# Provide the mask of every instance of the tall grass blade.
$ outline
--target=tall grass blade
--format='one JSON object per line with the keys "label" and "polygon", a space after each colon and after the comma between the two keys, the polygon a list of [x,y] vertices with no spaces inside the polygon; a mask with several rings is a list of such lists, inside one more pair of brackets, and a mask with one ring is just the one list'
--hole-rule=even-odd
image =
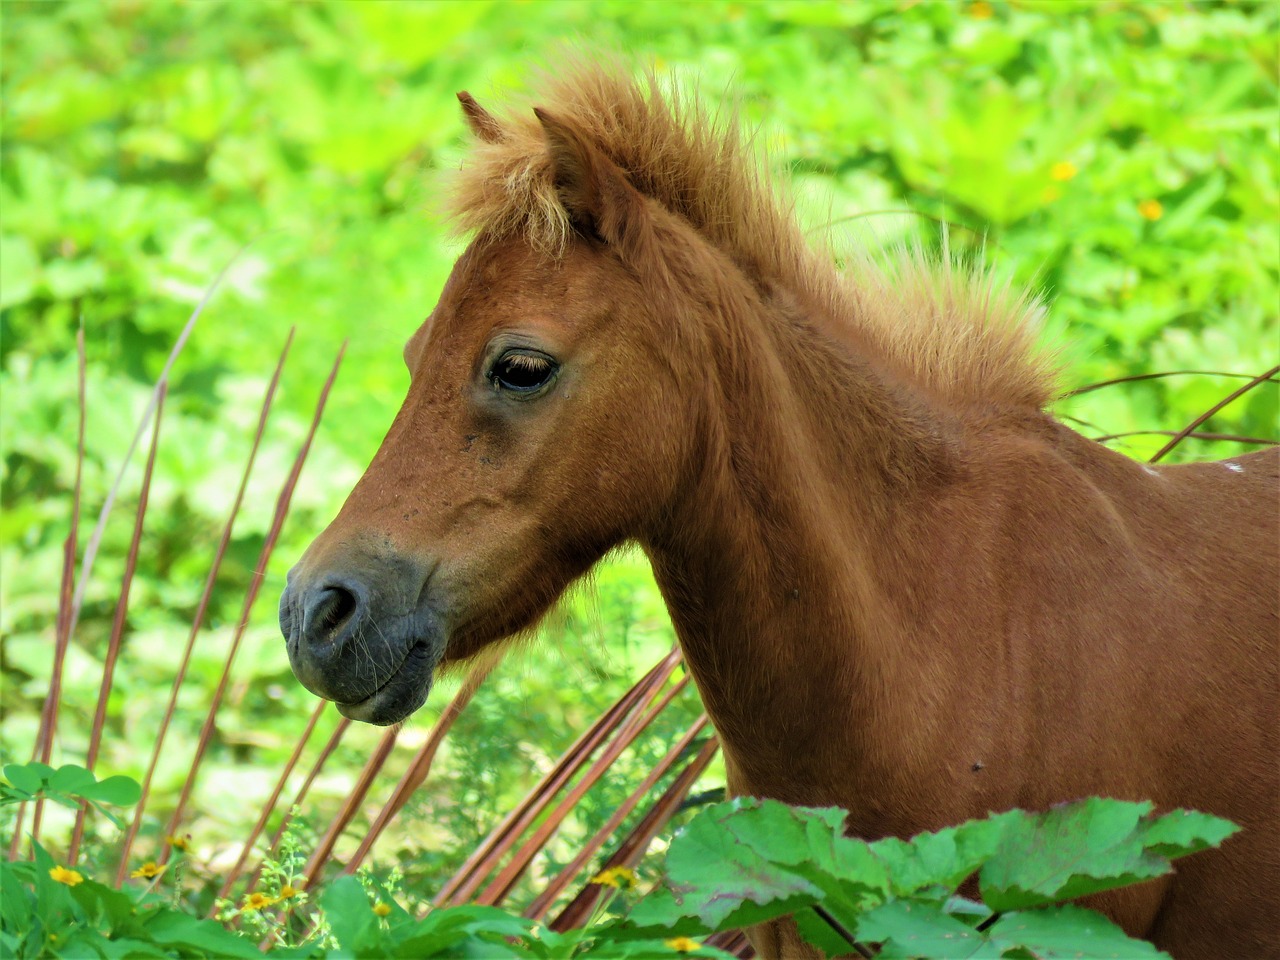
{"label": "tall grass blade", "polygon": [[[272,836],[268,848],[271,854],[275,854],[279,847],[280,842],[292,819],[295,808],[299,809],[328,760],[336,750],[352,722],[348,718],[342,717],[315,761]],[[263,867],[261,861],[247,885],[250,890],[255,887],[261,878]]]}
{"label": "tall grass blade", "polygon": [[[82,319],[76,336],[78,416],[76,467],[68,536],[64,542],[58,606],[55,628],[55,654],[49,693],[42,708],[40,724],[31,759],[47,763],[51,753],[61,686],[61,674],[67,646],[69,642],[75,561],[78,543],[82,488],[83,465],[85,453],[86,397],[86,355],[83,323]],[[20,856],[26,805],[20,804],[17,811],[13,835],[8,855],[11,862]],[[35,824],[33,835],[38,837],[43,801],[37,801],[33,820]]]}
{"label": "tall grass blade", "polygon": [[123,843],[115,883],[118,888],[124,882],[132,848],[146,809],[154,776],[195,646],[231,537],[235,521],[238,516],[261,442],[283,369],[295,335],[295,329],[291,327],[264,396],[249,453],[227,520],[223,527],[217,548],[201,594],[180,662],[171,685],[169,697],[159,725],[156,738],[142,783],[142,792]]}
{"label": "tall grass blade", "polygon": [[[230,672],[263,582],[268,564],[286,517],[292,497],[346,350],[345,341],[322,388],[308,432],[277,499],[273,521],[262,546],[252,579],[248,588],[219,683],[214,694],[201,731],[190,771],[183,784],[178,801],[165,832],[169,835],[176,835],[197,778],[198,771],[211,741],[219,709],[230,679]],[[156,861],[163,864],[168,861],[169,849],[166,845]]]}
{"label": "tall grass blade", "polygon": [[690,678],[686,675],[679,680],[654,704],[644,714],[637,710],[619,730],[613,740],[549,814],[544,817],[532,834],[474,902],[485,905],[500,905],[536,856],[551,838],[564,820],[585,794],[614,763],[618,758],[688,684]]}
{"label": "tall grass blade", "polygon": [[[162,381],[156,411],[153,432],[140,489],[138,506],[115,610],[86,757],[86,768],[94,771],[99,752],[107,705],[113,682],[115,667],[120,651],[133,579],[135,575],[159,441],[167,385]],[[68,854],[68,863],[74,865],[77,861],[89,804],[82,801],[78,809]]]}
{"label": "tall grass blade", "polygon": [[[685,768],[602,866],[602,870],[618,867],[633,868],[643,857],[654,837],[679,809],[690,788],[711,761],[718,748],[718,740],[713,735],[705,742],[697,755]],[[561,932],[582,927],[589,919],[604,889],[598,884],[588,883],[551,923],[551,929]]]}
{"label": "tall grass blade", "polygon": [[[1252,379],[1253,375],[1242,373],[1201,370],[1177,370],[1130,375],[1089,384],[1069,391],[1063,396],[1071,397],[1095,391],[1106,387],[1128,383],[1178,376],[1212,376],[1228,378]],[[1277,382],[1271,376],[1272,382]]]}
{"label": "tall grass blade", "polygon": [[73,632],[81,609],[88,580],[103,534],[126,470],[149,423],[156,410],[162,383],[167,383],[168,376],[204,309],[221,286],[232,268],[255,241],[251,240],[240,247],[218,274],[206,290],[184,326],[166,360],[149,401],[102,507],[85,549],[71,605],[71,615],[67,633]]}
{"label": "tall grass blade", "polygon": [[312,888],[322,872],[332,853],[338,838],[354,818],[364,801],[374,781],[392,750],[401,728],[397,725],[387,730],[373,754],[366,763],[354,787],[310,858],[304,871],[307,888]]}
{"label": "tall grass blade", "polygon": [[461,688],[437,721],[409,768],[397,784],[391,796],[371,825],[356,852],[344,866],[343,873],[353,874],[361,865],[382,833],[425,780],[435,756],[446,735],[480,687],[500,661],[502,655],[500,647],[492,647],[472,668]]}
{"label": "tall grass blade", "polygon": [[459,905],[467,902],[531,823],[537,818],[559,791],[588,760],[616,727],[642,702],[646,702],[667,679],[679,663],[681,655],[678,649],[673,649],[570,746],[550,772],[539,782],[521,804],[511,811],[485,839],[453,876],[442,887],[435,899],[435,906]]}
{"label": "tall grass blade", "polygon": [[[320,717],[329,705],[328,701],[321,700],[317,704],[295,746],[258,818],[245,841],[237,861],[228,873],[214,901],[226,898],[242,872],[253,848],[277,802],[306,745],[309,741]],[[210,912],[211,917],[217,913],[216,901]]]}
{"label": "tall grass blade", "polygon": [[575,858],[554,877],[523,913],[526,918],[542,920],[560,894],[574,882],[592,858],[656,783],[674,765],[709,722],[704,713],[684,734],[599,829],[583,846]]}
{"label": "tall grass blade", "polygon": [[1280,374],[1280,364],[1252,379],[1246,384],[1237,389],[1190,422],[1149,459],[1149,463],[1156,463],[1174,449],[1199,426],[1219,411],[1249,391]]}

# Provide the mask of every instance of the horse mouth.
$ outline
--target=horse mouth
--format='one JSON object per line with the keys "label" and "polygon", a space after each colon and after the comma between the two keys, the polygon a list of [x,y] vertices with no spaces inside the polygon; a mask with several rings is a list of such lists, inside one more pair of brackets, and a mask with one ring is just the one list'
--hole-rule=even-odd
{"label": "horse mouth", "polygon": [[404,720],[425,703],[432,685],[434,671],[441,654],[425,641],[413,645],[399,666],[386,681],[371,694],[359,701],[349,703],[335,702],[339,713],[350,719],[375,725],[388,726]]}

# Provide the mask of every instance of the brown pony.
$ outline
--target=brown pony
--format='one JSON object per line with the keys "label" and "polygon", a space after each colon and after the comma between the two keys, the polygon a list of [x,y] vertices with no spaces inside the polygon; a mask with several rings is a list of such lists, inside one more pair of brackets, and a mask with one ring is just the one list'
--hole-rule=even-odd
{"label": "brown pony", "polygon": [[[1174,875],[1092,901],[1134,934],[1149,937],[1181,959],[1276,956],[1280,901],[1278,637],[1277,451],[1194,465],[1147,467],[1079,436],[1044,411],[1054,392],[1050,366],[1033,352],[1036,303],[978,276],[910,254],[888,269],[858,257],[839,275],[827,255],[814,254],[728,120],[618,68],[579,65],[543,82],[533,108],[499,119],[459,94],[477,144],[450,192],[457,221],[473,236],[430,315],[403,351],[413,382],[383,445],[340,512],[293,571],[281,603],[281,623],[298,679],[350,717],[384,725],[402,720],[424,702],[435,670],[527,628],[614,546],[636,541],[650,558],[691,672],[722,740],[731,792],[849,809],[848,830],[861,837],[906,836],[995,811],[1101,795],[1216,812],[1245,827],[1221,849],[1184,860]],[[783,924],[754,932],[764,954],[802,951]]]}

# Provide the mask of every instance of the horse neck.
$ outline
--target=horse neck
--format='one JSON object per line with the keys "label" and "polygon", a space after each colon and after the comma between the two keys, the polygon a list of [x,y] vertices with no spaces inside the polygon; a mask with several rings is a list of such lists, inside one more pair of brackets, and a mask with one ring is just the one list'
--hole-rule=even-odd
{"label": "horse neck", "polygon": [[850,343],[835,342],[822,318],[785,297],[749,302],[706,359],[717,376],[705,378],[695,468],[662,525],[644,540],[690,668],[725,745],[733,790],[784,796],[783,782],[811,803],[833,763],[822,751],[838,752],[847,765],[850,745],[831,742],[830,730],[870,730],[872,715],[890,710],[900,650],[883,635],[891,604],[882,585],[911,553],[894,518],[918,491],[939,481],[952,459],[945,419],[863,354],[853,333]]}

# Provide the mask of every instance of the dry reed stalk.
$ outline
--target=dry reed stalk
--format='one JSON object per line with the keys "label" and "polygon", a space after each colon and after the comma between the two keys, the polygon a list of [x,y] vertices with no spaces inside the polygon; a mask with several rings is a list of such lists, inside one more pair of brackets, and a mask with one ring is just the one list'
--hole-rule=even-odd
{"label": "dry reed stalk", "polygon": [[[219,709],[230,679],[230,672],[263,582],[268,564],[282,528],[296,486],[346,350],[345,341],[321,390],[308,432],[277,498],[273,520],[265,539],[249,585],[220,679],[214,694],[201,731],[190,771],[184,782],[178,801],[165,831],[165,835],[176,835],[197,778],[198,771],[210,744]],[[156,859],[162,865],[168,861],[170,850],[166,844]]]}
{"label": "dry reed stalk", "polygon": [[382,833],[426,779],[435,756],[445,736],[500,660],[502,656],[502,647],[491,647],[478,661],[468,674],[461,688],[433,726],[427,739],[395,788],[392,794],[367,831],[359,847],[343,868],[343,873],[352,874],[359,868]]}
{"label": "dry reed stalk", "polygon": [[[678,810],[689,790],[713,758],[718,748],[718,739],[713,735],[706,742],[696,756],[685,768],[601,867],[601,871],[621,866],[631,868],[641,860],[653,838]],[[588,883],[552,922],[550,928],[558,933],[580,927],[588,921],[604,889],[600,884]]]}
{"label": "dry reed stalk", "polygon": [[498,824],[452,877],[442,886],[434,901],[436,906],[458,905],[467,902],[527,827],[537,818],[568,780],[584,765],[613,730],[642,702],[646,702],[667,679],[680,661],[680,651],[674,648],[575,741],[525,799]]}
{"label": "dry reed stalk", "polygon": [[225,555],[264,433],[282,371],[294,338],[296,328],[291,327],[264,396],[249,453],[231,509],[222,530],[217,548],[202,591],[187,639],[170,691],[142,783],[142,791],[124,840],[115,882],[117,888],[123,884],[131,851],[149,800],[151,786],[164,742],[176,709],[177,702],[191,659],[197,637],[202,626]]}
{"label": "dry reed stalk", "polygon": [[474,901],[482,905],[500,905],[527,869],[536,854],[544,848],[564,820],[585,794],[614,763],[618,758],[688,684],[689,678],[686,674],[645,712],[636,711],[618,731],[614,739],[538,826],[497,875]]}
{"label": "dry reed stalk", "polygon": [[[51,751],[57,708],[55,689],[60,694],[62,665],[70,635],[70,616],[75,560],[78,544],[85,438],[86,408],[86,360],[83,318],[76,335],[78,407],[77,454],[69,532],[63,546],[63,561],[60,579],[59,598],[55,628],[55,659],[51,679],[50,691],[41,712],[41,721],[32,755],[33,761]],[[8,855],[11,862],[17,860],[21,850],[22,829],[26,807],[25,803],[18,805],[12,839]],[[33,817],[33,836],[38,836],[43,802],[38,800]]]}
{"label": "dry reed stalk", "polygon": [[237,861],[228,872],[223,884],[215,898],[215,903],[210,909],[210,918],[217,913],[217,900],[226,898],[242,872],[252,850],[279,798],[289,777],[296,765],[318,722],[329,702],[323,700],[318,702],[281,773],[270,796],[263,806],[262,810],[243,846]]}
{"label": "dry reed stalk", "polygon": [[1252,389],[1280,374],[1280,364],[1252,379],[1246,384],[1234,391],[1193,420],[1170,440],[1154,455],[1150,458],[1149,463],[1156,463],[1175,448],[1199,426],[1215,414]]}
{"label": "dry reed stalk", "polygon": [[339,836],[354,818],[379,772],[393,749],[400,728],[397,724],[386,731],[374,753],[366,763],[354,787],[313,853],[304,870],[306,888],[311,890],[332,853]]}
{"label": "dry reed stalk", "polygon": [[[1180,439],[1191,439],[1225,441],[1251,445],[1270,446],[1280,445],[1280,441],[1262,438],[1238,435],[1207,432],[1192,432],[1182,435]],[[1097,436],[1089,438],[1097,442],[1104,443],[1114,440],[1137,436],[1180,436],[1180,431],[1162,430],[1138,430]]]}
{"label": "dry reed stalk", "polygon": [[[315,761],[290,805],[285,811],[279,824],[268,845],[268,850],[274,854],[293,816],[294,809],[299,808],[325,764],[336,749],[352,722],[348,718],[342,717]],[[251,890],[256,886],[261,877],[263,866],[261,861],[246,886]],[[328,704],[322,701],[321,707]]]}
{"label": "dry reed stalk", "polygon": [[749,960],[757,955],[742,930],[728,930],[708,936],[703,942],[708,945],[719,949],[743,960]]}
{"label": "dry reed stalk", "polygon": [[111,512],[127,468],[156,409],[161,383],[167,383],[169,374],[203,311],[225,280],[231,269],[256,240],[250,240],[240,247],[218,274],[206,290],[181,331],[165,362],[149,401],[102,507],[86,545],[71,604],[68,634],[72,633],[78,620],[89,578],[104,531],[106,522]]}
{"label": "dry reed stalk", "polygon": [[541,921],[558,896],[576,879],[588,862],[647,794],[653,786],[675,763],[684,753],[690,744],[710,721],[704,713],[668,751],[645,778],[619,806],[604,825],[584,844],[578,855],[551,880],[524,912],[524,917]]}
{"label": "dry reed stalk", "polygon": [[[151,442],[140,487],[139,500],[113,620],[86,757],[86,768],[91,771],[95,768],[100,747],[108,700],[113,682],[115,665],[119,655],[127,614],[132,583],[136,570],[158,446],[167,385],[162,382],[157,405]],[[86,802],[80,801],[67,858],[70,865],[76,864],[89,806]]]}
{"label": "dry reed stalk", "polygon": [[1179,370],[1130,375],[1098,382],[1080,387],[1067,392],[1063,397],[1073,397],[1111,386],[1120,384],[1185,375],[1214,376],[1228,378],[1251,379],[1252,374],[1218,371],[1194,370]]}

